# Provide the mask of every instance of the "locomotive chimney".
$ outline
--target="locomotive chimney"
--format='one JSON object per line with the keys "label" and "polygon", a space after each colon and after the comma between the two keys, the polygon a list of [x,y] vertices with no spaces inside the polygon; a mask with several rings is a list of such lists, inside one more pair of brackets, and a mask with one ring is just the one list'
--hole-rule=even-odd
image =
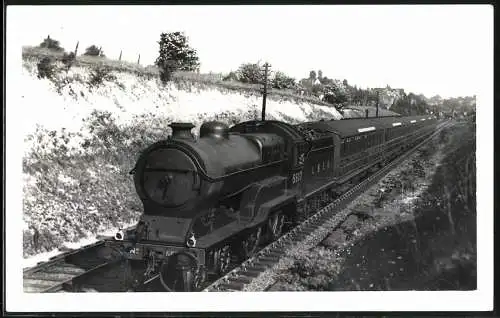
{"label": "locomotive chimney", "polygon": [[172,128],[172,138],[183,139],[190,139],[194,140],[194,136],[192,135],[191,131],[195,126],[191,123],[172,123],[168,126]]}

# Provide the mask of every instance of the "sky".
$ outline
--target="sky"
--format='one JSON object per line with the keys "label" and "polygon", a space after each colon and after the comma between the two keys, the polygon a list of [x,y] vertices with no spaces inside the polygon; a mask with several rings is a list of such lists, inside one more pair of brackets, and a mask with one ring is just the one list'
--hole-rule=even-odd
{"label": "sky", "polygon": [[314,6],[28,6],[7,8],[7,42],[12,35],[20,45],[38,45],[48,35],[58,40],[66,50],[73,50],[79,40],[79,53],[92,44],[100,45],[108,57],[117,59],[122,50],[122,60],[136,62],[140,53],[142,65],[153,64],[158,54],[158,43],[161,32],[183,31],[188,37],[190,45],[198,51],[202,72],[228,72],[247,62],[268,61],[274,70],[280,70],[297,79],[308,77],[310,70],[322,70],[324,76],[339,79],[347,79],[350,84],[365,87],[384,87],[403,88],[406,92],[422,93],[428,97],[438,94],[443,97],[468,96],[476,94],[482,69],[477,66],[493,46],[493,7],[486,5],[454,5],[442,6],[434,5],[358,6],[318,5]]}

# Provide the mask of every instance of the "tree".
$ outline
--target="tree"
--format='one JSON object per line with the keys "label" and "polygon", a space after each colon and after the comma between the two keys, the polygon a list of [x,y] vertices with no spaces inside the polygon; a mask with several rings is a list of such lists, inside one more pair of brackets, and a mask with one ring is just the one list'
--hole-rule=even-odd
{"label": "tree", "polygon": [[334,105],[338,109],[345,107],[350,102],[351,98],[347,87],[343,85],[341,81],[333,80],[331,85],[325,86],[324,93],[324,100],[329,103]]}
{"label": "tree", "polygon": [[322,85],[332,85],[333,83],[333,79],[331,79],[326,76],[319,78],[318,79]]}
{"label": "tree", "polygon": [[97,47],[96,45],[92,45],[88,47],[87,47],[84,54],[82,55],[91,56],[96,56],[105,57],[104,53],[103,52],[100,47]]}
{"label": "tree", "polygon": [[164,83],[170,80],[174,71],[198,71],[200,66],[199,59],[196,50],[189,46],[187,37],[185,36],[183,32],[173,32],[171,33],[161,33],[159,43],[159,55],[155,62],[155,65],[160,68],[160,77]]}
{"label": "tree", "polygon": [[365,91],[360,88],[358,88],[355,84],[354,86],[346,85],[347,89],[348,92],[351,97],[351,103],[354,105],[359,106],[363,105],[365,97]]}
{"label": "tree", "polygon": [[48,35],[46,39],[44,39],[42,43],[38,46],[41,48],[45,48],[56,51],[61,52],[65,50],[60,46],[60,45],[59,41],[50,38],[50,35]]}
{"label": "tree", "polygon": [[274,76],[273,80],[272,81],[273,88],[282,89],[286,89],[293,88],[296,86],[295,79],[288,76],[284,73],[280,71],[277,71]]}
{"label": "tree", "polygon": [[323,77],[323,75],[322,70],[318,70],[317,76],[318,80],[320,80],[321,81]]}
{"label": "tree", "polygon": [[407,94],[404,93],[396,99],[390,109],[395,112],[399,113],[403,115],[421,115],[429,113],[432,108],[428,103],[424,95],[418,95],[411,92]]}
{"label": "tree", "polygon": [[409,104],[409,100],[407,96],[404,96],[406,97],[397,100],[391,108],[391,110],[404,116],[406,116],[410,115],[410,111],[411,111]]}
{"label": "tree", "polygon": [[223,78],[223,81],[237,81],[239,80],[237,72],[235,72],[231,71],[228,75]]}
{"label": "tree", "polygon": [[245,63],[247,64],[242,64],[239,68],[237,72],[238,80],[244,83],[257,84],[261,83],[263,78],[262,79],[262,74],[260,65],[257,63]]}
{"label": "tree", "polygon": [[366,105],[371,106],[376,106],[376,105],[379,100],[378,101],[379,97],[377,94],[377,91],[373,89],[368,89],[365,94],[365,99]]}
{"label": "tree", "polygon": [[309,79],[310,79],[314,81],[315,79],[316,81],[317,75],[316,77],[316,73],[313,69],[311,72],[310,70]]}

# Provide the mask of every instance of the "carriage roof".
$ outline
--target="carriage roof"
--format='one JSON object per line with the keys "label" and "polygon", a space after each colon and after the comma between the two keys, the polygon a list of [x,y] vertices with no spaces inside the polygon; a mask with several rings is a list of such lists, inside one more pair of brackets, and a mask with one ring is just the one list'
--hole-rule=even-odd
{"label": "carriage roof", "polygon": [[313,122],[308,122],[296,125],[306,129],[311,129],[319,132],[330,133],[334,133],[343,138],[360,134],[394,127],[393,124],[396,123],[407,124],[402,119],[402,117],[382,117],[380,118],[368,118],[360,119],[338,120],[333,120]]}

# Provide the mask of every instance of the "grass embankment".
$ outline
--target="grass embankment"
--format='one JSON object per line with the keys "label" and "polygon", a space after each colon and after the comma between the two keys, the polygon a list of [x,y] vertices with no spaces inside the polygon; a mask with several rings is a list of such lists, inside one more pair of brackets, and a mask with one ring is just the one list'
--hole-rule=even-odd
{"label": "grass embankment", "polygon": [[[231,124],[260,117],[261,96],[252,88],[242,91],[232,85],[231,91],[202,75],[177,74],[173,83],[163,86],[152,70],[114,61],[100,60],[93,61],[92,57],[78,57],[77,62],[66,73],[60,61],[52,79],[37,79],[37,64],[43,54],[36,50],[24,49],[23,54],[24,107],[31,115],[23,120],[25,135],[23,217],[25,223],[23,244],[25,257],[60,248],[64,243],[77,241],[132,222],[141,214],[142,206],[136,194],[131,176],[127,174],[133,167],[141,150],[155,141],[166,138],[170,132],[169,123],[176,121],[194,122],[196,133],[203,121],[218,120]],[[333,108],[307,102],[297,97],[289,98],[284,94],[273,96],[267,103],[268,110],[267,118],[281,120],[292,123],[323,118],[339,118],[340,114]],[[98,73],[95,67],[96,62],[115,67],[108,72]]]}
{"label": "grass embankment", "polygon": [[[242,93],[261,95],[261,85],[244,83],[236,81],[223,81],[224,75],[219,73],[214,73],[204,74],[189,72],[176,72],[173,76],[173,83],[179,85],[183,88],[187,88],[193,85],[201,88],[212,87],[225,90],[235,91]],[[154,78],[159,78],[159,69],[155,66],[144,66],[124,61],[113,60],[103,57],[99,57],[80,55],[76,57],[73,65],[77,67],[87,67],[91,68],[100,67],[106,67],[115,72],[125,72],[139,77]],[[289,100],[293,102],[301,103],[305,102],[329,107],[333,107],[332,105],[322,101],[318,98],[314,96],[302,96],[297,91],[290,89],[274,89],[268,88],[269,99],[284,101]],[[41,48],[25,46],[22,52],[23,56],[23,60],[40,60],[45,57],[50,57],[57,61],[61,61],[63,56],[63,52],[56,52],[52,50]]]}

